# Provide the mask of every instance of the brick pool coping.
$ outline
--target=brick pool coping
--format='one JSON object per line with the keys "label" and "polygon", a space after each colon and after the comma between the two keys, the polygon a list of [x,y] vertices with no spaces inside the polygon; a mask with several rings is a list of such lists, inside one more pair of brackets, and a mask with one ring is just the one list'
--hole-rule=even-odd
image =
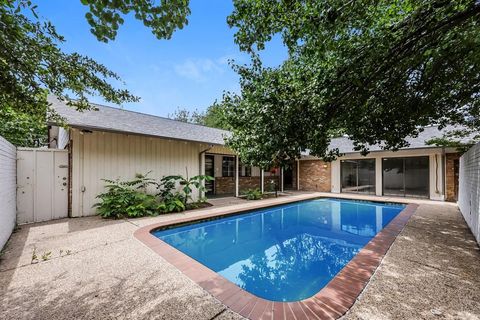
{"label": "brick pool coping", "polygon": [[[143,243],[224,304],[232,310],[247,318],[255,320],[260,319],[337,319],[344,315],[352,306],[367,284],[397,236],[401,232],[408,221],[418,208],[418,204],[408,204],[394,219],[363,247],[357,255],[325,286],[318,293],[311,297],[297,302],[280,302],[267,300],[256,296],[244,290],[192,258],[151,234],[153,230],[164,227],[233,215],[232,212],[214,213],[162,222],[143,227],[135,231],[134,236]],[[252,209],[237,210],[236,213],[252,211]]]}

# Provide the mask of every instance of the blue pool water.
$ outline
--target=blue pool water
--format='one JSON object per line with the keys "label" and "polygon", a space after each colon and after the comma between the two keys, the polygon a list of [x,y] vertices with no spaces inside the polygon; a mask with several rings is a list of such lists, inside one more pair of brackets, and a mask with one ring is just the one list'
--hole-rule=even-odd
{"label": "blue pool water", "polygon": [[258,210],[244,214],[164,230],[154,231],[154,235],[256,296],[275,301],[298,301],[312,296],[318,292],[384,227],[403,209],[404,205],[387,204],[331,199],[316,199]]}

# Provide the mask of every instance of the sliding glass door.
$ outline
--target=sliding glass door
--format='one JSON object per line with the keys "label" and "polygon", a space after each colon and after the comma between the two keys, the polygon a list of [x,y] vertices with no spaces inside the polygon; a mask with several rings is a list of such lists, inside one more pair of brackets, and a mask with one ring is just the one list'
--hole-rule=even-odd
{"label": "sliding glass door", "polygon": [[429,159],[427,155],[423,157],[388,158],[382,158],[383,184],[383,194],[390,196],[429,198]]}
{"label": "sliding glass door", "polygon": [[375,194],[375,159],[356,159],[352,160],[341,160],[341,179],[342,187],[341,192],[346,193],[352,193]]}

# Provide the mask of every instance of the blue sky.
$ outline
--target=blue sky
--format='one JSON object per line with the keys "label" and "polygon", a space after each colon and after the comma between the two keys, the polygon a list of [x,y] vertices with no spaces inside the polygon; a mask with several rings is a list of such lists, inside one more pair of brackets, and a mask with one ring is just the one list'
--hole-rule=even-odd
{"label": "blue sky", "polygon": [[[188,25],[182,30],[176,31],[171,40],[159,40],[139,21],[130,16],[125,19],[125,23],[120,29],[116,39],[106,44],[97,41],[89,30],[89,26],[84,17],[87,7],[81,5],[80,0],[38,0],[38,12],[40,16],[51,21],[56,27],[58,32],[65,37],[66,43],[61,46],[68,52],[77,52],[92,57],[120,75],[126,86],[133,94],[141,97],[141,102],[122,105],[127,109],[163,116],[170,114],[178,107],[194,110],[204,110],[217,99],[220,99],[224,90],[239,92],[238,77],[228,64],[228,59],[233,59],[241,63],[249,62],[248,56],[240,52],[234,41],[234,30],[230,29],[226,23],[226,18],[233,10],[232,2],[228,0],[191,0],[191,12]],[[271,66],[279,65],[286,57],[286,51],[278,38],[268,45],[266,52],[262,54],[265,64]],[[93,97],[92,102],[104,103],[100,97]]]}

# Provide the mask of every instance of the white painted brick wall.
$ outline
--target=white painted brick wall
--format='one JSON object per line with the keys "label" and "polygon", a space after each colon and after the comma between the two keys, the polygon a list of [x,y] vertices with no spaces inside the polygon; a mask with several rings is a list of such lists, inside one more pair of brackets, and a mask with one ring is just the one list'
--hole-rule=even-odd
{"label": "white painted brick wall", "polygon": [[460,159],[459,186],[459,194],[458,205],[466,221],[479,244],[480,244],[480,174],[480,142],[466,152]]}
{"label": "white painted brick wall", "polygon": [[2,137],[0,137],[0,248],[1,250],[9,238],[15,226],[16,214],[16,148]]}

